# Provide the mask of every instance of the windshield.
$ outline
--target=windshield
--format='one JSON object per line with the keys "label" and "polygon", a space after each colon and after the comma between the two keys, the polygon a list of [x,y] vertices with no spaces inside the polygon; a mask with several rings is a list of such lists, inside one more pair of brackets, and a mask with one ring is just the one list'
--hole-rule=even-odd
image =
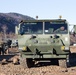
{"label": "windshield", "polygon": [[27,23],[29,22],[25,22],[21,24],[20,29],[20,33],[27,34],[42,34],[43,32],[43,22],[31,22]]}
{"label": "windshield", "polygon": [[52,33],[64,34],[68,33],[67,26],[67,24],[63,22],[45,22],[45,34],[49,34],[51,33],[54,34]]}

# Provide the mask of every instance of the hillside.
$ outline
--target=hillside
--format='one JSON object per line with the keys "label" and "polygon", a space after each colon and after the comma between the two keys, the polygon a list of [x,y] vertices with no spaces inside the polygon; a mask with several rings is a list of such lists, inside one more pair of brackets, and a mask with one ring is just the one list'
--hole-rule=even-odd
{"label": "hillside", "polygon": [[15,26],[18,25],[21,20],[30,20],[34,19],[34,18],[24,15],[17,13],[0,13],[0,30],[1,32],[2,30],[1,26],[2,27],[4,25],[6,25],[8,29],[7,28],[7,32],[15,32]]}

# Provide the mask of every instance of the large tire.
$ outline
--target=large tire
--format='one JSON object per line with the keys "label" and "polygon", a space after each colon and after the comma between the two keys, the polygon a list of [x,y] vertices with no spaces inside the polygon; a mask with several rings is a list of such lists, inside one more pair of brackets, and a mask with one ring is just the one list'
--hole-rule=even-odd
{"label": "large tire", "polygon": [[25,68],[30,68],[34,66],[34,61],[33,63],[32,59],[22,58],[20,58],[20,64]]}
{"label": "large tire", "polygon": [[67,60],[65,59],[60,59],[59,62],[59,66],[63,68],[67,68]]}
{"label": "large tire", "polygon": [[52,61],[51,59],[51,64],[56,65],[58,65],[58,59],[53,59]]}

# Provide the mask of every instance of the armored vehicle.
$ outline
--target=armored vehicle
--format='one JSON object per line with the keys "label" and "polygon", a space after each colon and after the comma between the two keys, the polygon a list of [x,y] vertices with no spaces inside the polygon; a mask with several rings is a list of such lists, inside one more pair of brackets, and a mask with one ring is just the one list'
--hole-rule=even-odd
{"label": "armored vehicle", "polygon": [[16,28],[16,33],[18,33],[18,43],[20,54],[20,64],[21,64],[26,67],[30,67],[29,68],[33,66],[34,66],[35,62],[38,61],[46,61],[48,60],[52,62],[52,61],[56,62],[54,61],[58,61],[59,65],[59,66],[63,67],[67,67],[67,65],[69,62],[70,45],[69,29],[68,27],[69,25],[67,21],[65,20],[67,19],[55,19],[51,20],[29,20],[21,21],[17,27]]}

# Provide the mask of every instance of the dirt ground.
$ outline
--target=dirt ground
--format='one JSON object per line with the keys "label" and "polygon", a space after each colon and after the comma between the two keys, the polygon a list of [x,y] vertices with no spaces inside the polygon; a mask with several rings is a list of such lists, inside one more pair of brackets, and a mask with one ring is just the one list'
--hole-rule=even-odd
{"label": "dirt ground", "polygon": [[[71,45],[70,50],[71,48],[70,62],[70,68],[69,66],[66,70],[66,68],[62,68],[57,65],[52,65],[54,64],[40,66],[39,67],[37,66],[38,67],[28,68],[23,68],[20,64],[16,65],[15,65],[11,62],[9,62],[5,64],[4,65],[0,64],[0,75],[76,75],[76,47],[72,47]],[[15,53],[13,52],[17,50],[16,49],[12,49],[12,53]],[[18,58],[18,55],[14,56],[12,57],[14,58]],[[10,50],[11,50],[11,49],[10,48]],[[16,51],[16,53],[17,53],[17,52]]]}

